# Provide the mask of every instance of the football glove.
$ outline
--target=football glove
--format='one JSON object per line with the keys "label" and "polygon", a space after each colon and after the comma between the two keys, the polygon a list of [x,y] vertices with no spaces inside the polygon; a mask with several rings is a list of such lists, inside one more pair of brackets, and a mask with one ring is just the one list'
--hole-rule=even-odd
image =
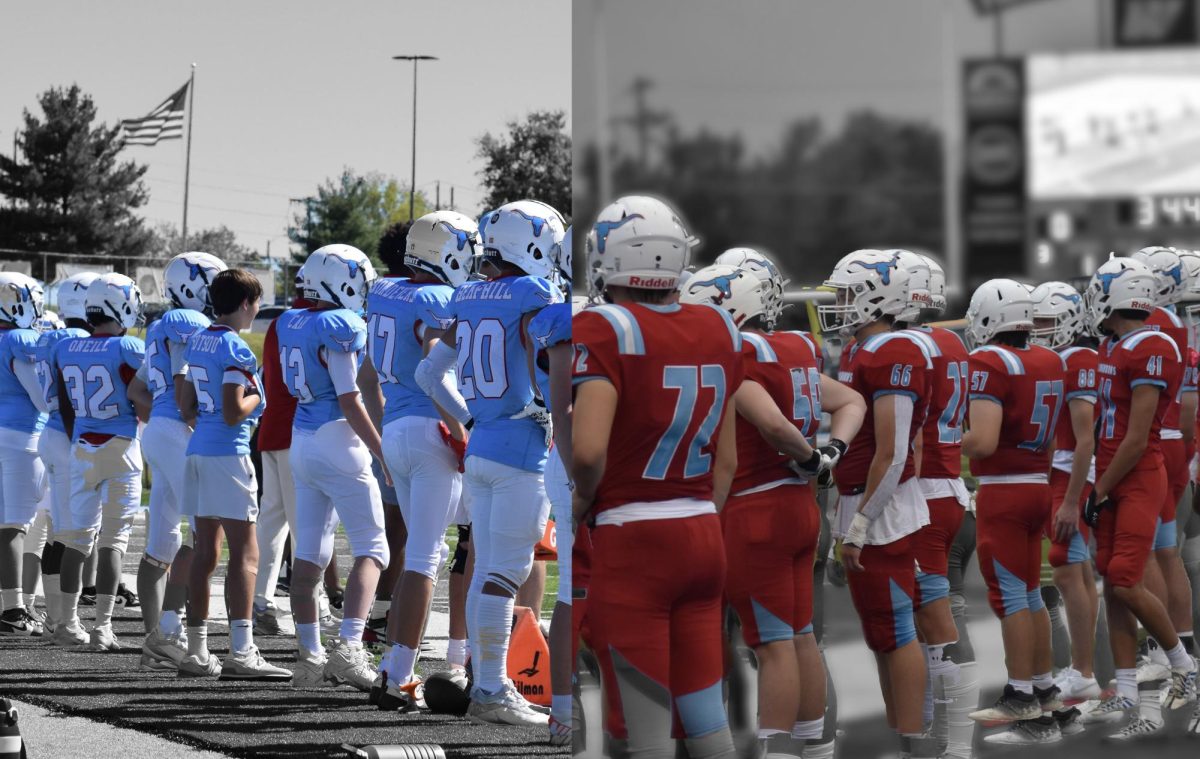
{"label": "football glove", "polygon": [[848,446],[845,442],[839,439],[833,438],[826,445],[819,447],[819,451],[827,462],[822,468],[822,471],[827,471],[835,468],[846,451]]}
{"label": "football glove", "polygon": [[825,465],[825,458],[819,449],[814,449],[809,459],[802,461],[793,460],[789,462],[789,467],[799,475],[806,479],[811,479],[815,478],[823,471],[828,468]]}
{"label": "football glove", "polygon": [[1097,524],[1101,513],[1104,509],[1113,507],[1115,504],[1111,496],[1098,503],[1094,489],[1089,495],[1085,503],[1082,515],[1085,523],[1094,528]]}
{"label": "football glove", "polygon": [[450,448],[456,456],[458,464],[458,471],[461,473],[465,471],[464,462],[467,443],[465,440],[458,440],[454,438],[445,422],[438,421],[439,432],[445,445]]}
{"label": "football glove", "polygon": [[553,430],[550,412],[542,399],[536,397],[528,403],[522,411],[509,417],[514,420],[523,419],[530,419],[543,428],[545,435],[545,443],[548,448],[553,440]]}

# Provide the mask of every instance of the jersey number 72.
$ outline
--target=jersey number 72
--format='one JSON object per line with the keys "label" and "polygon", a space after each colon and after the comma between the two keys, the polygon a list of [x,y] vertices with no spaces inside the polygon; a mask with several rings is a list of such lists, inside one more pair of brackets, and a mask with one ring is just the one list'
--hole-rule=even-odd
{"label": "jersey number 72", "polygon": [[[698,414],[703,414],[703,420],[686,445],[686,457],[683,467],[683,478],[689,478],[707,474],[711,467],[711,455],[701,452],[710,442],[721,416],[727,393],[724,368],[720,365],[664,366],[662,387],[667,390],[677,390],[678,394],[672,420],[657,444],[642,474],[645,479],[664,480],[689,428]],[[712,388],[714,401],[706,408],[698,408],[699,388]]]}

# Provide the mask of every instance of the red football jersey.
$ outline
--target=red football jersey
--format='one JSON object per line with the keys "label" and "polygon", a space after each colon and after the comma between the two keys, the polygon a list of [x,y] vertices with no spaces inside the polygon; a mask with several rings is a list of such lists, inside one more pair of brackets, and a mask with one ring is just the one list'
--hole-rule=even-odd
{"label": "red football jersey", "polygon": [[[1146,326],[1151,329],[1160,331],[1170,337],[1176,346],[1181,358],[1187,357],[1189,349],[1189,333],[1187,328],[1179,317],[1173,312],[1162,307],[1157,307],[1146,320]],[[1162,425],[1163,430],[1180,430],[1181,393],[1188,390],[1185,372],[1186,364],[1181,361],[1177,368],[1176,383],[1177,390],[1172,393],[1170,402],[1166,407]],[[1194,382],[1190,388],[1193,392],[1196,388]]]}
{"label": "red football jersey", "polygon": [[1076,439],[1070,418],[1069,401],[1076,398],[1089,398],[1094,405],[1094,417],[1098,417],[1097,388],[1098,355],[1094,349],[1083,347],[1069,347],[1060,351],[1066,370],[1064,382],[1064,399],[1055,436],[1055,450],[1074,451],[1076,446]]}
{"label": "red football jersey", "polygon": [[1162,465],[1160,434],[1165,413],[1176,394],[1180,378],[1180,355],[1175,343],[1161,332],[1150,329],[1140,329],[1118,338],[1105,339],[1099,348],[1098,388],[1101,407],[1098,427],[1097,476],[1104,471],[1127,432],[1133,389],[1145,383],[1162,389],[1156,415],[1152,421],[1146,452],[1134,466],[1132,471],[1150,470]]}
{"label": "red football jersey", "polygon": [[[800,332],[778,332],[765,335],[749,332],[743,334],[743,355],[746,381],[756,381],[764,388],[787,418],[810,440],[815,436],[821,421],[820,386],[822,362],[819,351],[808,336]],[[787,465],[791,458],[780,453],[762,437],[757,428],[740,416],[737,420],[738,466],[731,493],[736,493],[773,482],[796,478],[795,474]]]}
{"label": "red football jersey", "polygon": [[1004,410],[998,446],[991,456],[972,462],[971,471],[977,476],[994,476],[1048,473],[1050,468],[1049,451],[1055,438],[1055,429],[1065,403],[1065,371],[1063,359],[1051,349],[1033,345],[1020,349],[997,345],[987,345],[972,351],[969,356],[970,382],[969,396],[971,401],[986,400],[999,403]]}
{"label": "red football jersey", "polygon": [[961,474],[961,452],[962,424],[967,408],[968,352],[962,340],[956,333],[944,328],[916,327],[911,331],[928,338],[927,348],[931,356],[932,368],[929,381],[929,405],[922,433],[922,450],[920,478],[946,479],[959,478]]}
{"label": "red football jersey", "polygon": [[257,449],[262,452],[290,449],[292,424],[298,402],[297,398],[289,393],[283,381],[276,330],[276,319],[269,323],[263,346],[262,375],[264,391],[269,400],[260,420],[257,441]]}
{"label": "red football jersey", "polygon": [[868,470],[876,448],[874,424],[874,400],[889,394],[902,394],[913,399],[913,415],[908,432],[908,453],[901,477],[902,482],[914,475],[912,443],[924,423],[928,401],[929,375],[933,368],[923,338],[907,330],[877,334],[861,342],[857,342],[844,351],[838,378],[863,396],[868,404],[863,426],[834,471],[840,491],[845,494],[860,492],[865,488]]}
{"label": "red football jersey", "polygon": [[683,498],[712,500],[712,471],[724,409],[743,379],[742,338],[728,315],[722,310],[706,305],[647,306],[638,303],[589,308],[574,317],[572,325],[575,348],[574,383],[605,379],[614,385],[619,398],[607,453],[606,468],[593,505],[596,513],[632,502],[652,502]]}

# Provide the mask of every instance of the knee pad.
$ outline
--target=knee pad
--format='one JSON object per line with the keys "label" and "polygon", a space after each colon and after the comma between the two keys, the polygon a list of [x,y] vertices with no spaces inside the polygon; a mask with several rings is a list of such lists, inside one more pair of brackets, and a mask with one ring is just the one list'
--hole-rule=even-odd
{"label": "knee pad", "polygon": [[1046,607],[1052,611],[1058,607],[1060,603],[1061,595],[1057,587],[1052,585],[1048,585],[1040,587],[1040,596]]}
{"label": "knee pad", "polygon": [[86,555],[90,554],[94,545],[96,538],[96,532],[94,529],[87,528],[76,530],[68,530],[60,533],[62,543]]}
{"label": "knee pad", "polygon": [[49,514],[44,511],[39,511],[27,530],[24,549],[24,553],[40,555],[45,545],[50,532],[50,523]]}
{"label": "knee pad", "polygon": [[171,562],[165,562],[158,559],[151,555],[148,550],[142,554],[143,556],[142,560],[147,564],[165,571],[170,569]]}
{"label": "knee pad", "polygon": [[917,574],[920,605],[923,606],[938,600],[949,597],[950,592],[950,585],[949,580],[946,576],[922,572]]}
{"label": "knee pad", "polygon": [[432,552],[427,551],[421,552],[410,550],[411,546],[406,546],[404,557],[404,571],[420,574],[432,580],[436,580],[439,567],[444,560],[444,556],[448,554],[448,546],[442,541],[438,547],[434,547]]}
{"label": "knee pad", "polygon": [[148,541],[143,554],[148,560],[153,557],[154,562],[169,566],[174,559],[183,544],[181,529],[177,526],[172,530],[158,530],[160,534],[148,536]]}
{"label": "knee pad", "polygon": [[98,547],[102,549],[112,549],[124,555],[127,549],[133,524],[133,517],[106,517],[102,517],[101,526],[98,542]]}
{"label": "knee pad", "polygon": [[[461,525],[459,527],[459,540],[451,560],[450,571],[453,574],[464,575],[466,570],[468,553],[469,529]],[[464,539],[464,528],[466,531],[466,536]]]}
{"label": "knee pad", "polygon": [[533,551],[505,556],[494,554],[487,573],[487,581],[492,582],[512,592],[514,596],[517,590],[529,578],[534,560]]}

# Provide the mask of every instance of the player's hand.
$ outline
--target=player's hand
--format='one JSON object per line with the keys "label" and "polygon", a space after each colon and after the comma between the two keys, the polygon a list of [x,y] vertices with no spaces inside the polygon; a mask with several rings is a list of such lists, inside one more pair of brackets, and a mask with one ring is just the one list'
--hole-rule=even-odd
{"label": "player's hand", "polygon": [[385,484],[389,487],[394,487],[394,483],[386,462],[385,463],[381,456],[379,459],[380,467],[384,477]]}
{"label": "player's hand", "polygon": [[546,407],[542,399],[536,397],[528,403],[522,411],[509,417],[514,420],[523,419],[530,419],[543,428],[545,435],[545,443],[548,447],[553,439],[553,430],[550,411]]}
{"label": "player's hand", "polygon": [[1097,491],[1093,490],[1088,497],[1083,510],[1083,520],[1091,527],[1095,527],[1097,524],[1102,511],[1115,505],[1112,499],[1108,497],[1097,496]]}
{"label": "player's hand", "polygon": [[833,438],[825,445],[818,448],[818,451],[822,454],[823,460],[822,471],[829,471],[835,468],[846,451],[848,446],[845,442],[839,439]]}
{"label": "player's hand", "polygon": [[590,512],[592,505],[592,500],[583,497],[577,490],[572,490],[572,528],[573,534],[577,531],[579,526]]}
{"label": "player's hand", "polygon": [[465,454],[467,443],[466,438],[460,440],[453,435],[448,426],[443,422],[439,422],[439,431],[446,446],[450,448],[456,455],[458,463],[458,471],[462,474],[465,470]]}
{"label": "player's hand", "polygon": [[865,544],[867,530],[871,524],[871,520],[859,511],[855,515],[847,532],[843,538],[842,553],[842,561],[848,571],[862,571],[863,567],[860,560],[862,548]]}
{"label": "player's hand", "polygon": [[842,556],[842,563],[846,570],[851,571],[863,571],[863,567],[860,560],[862,547],[843,543],[841,554]]}
{"label": "player's hand", "polygon": [[789,467],[803,478],[808,479],[816,478],[824,470],[829,469],[825,464],[826,460],[819,449],[814,449],[809,459],[804,461],[792,460],[788,463]]}
{"label": "player's hand", "polygon": [[1077,530],[1080,510],[1078,505],[1063,503],[1056,513],[1053,524],[1053,531],[1055,542],[1066,543]]}

